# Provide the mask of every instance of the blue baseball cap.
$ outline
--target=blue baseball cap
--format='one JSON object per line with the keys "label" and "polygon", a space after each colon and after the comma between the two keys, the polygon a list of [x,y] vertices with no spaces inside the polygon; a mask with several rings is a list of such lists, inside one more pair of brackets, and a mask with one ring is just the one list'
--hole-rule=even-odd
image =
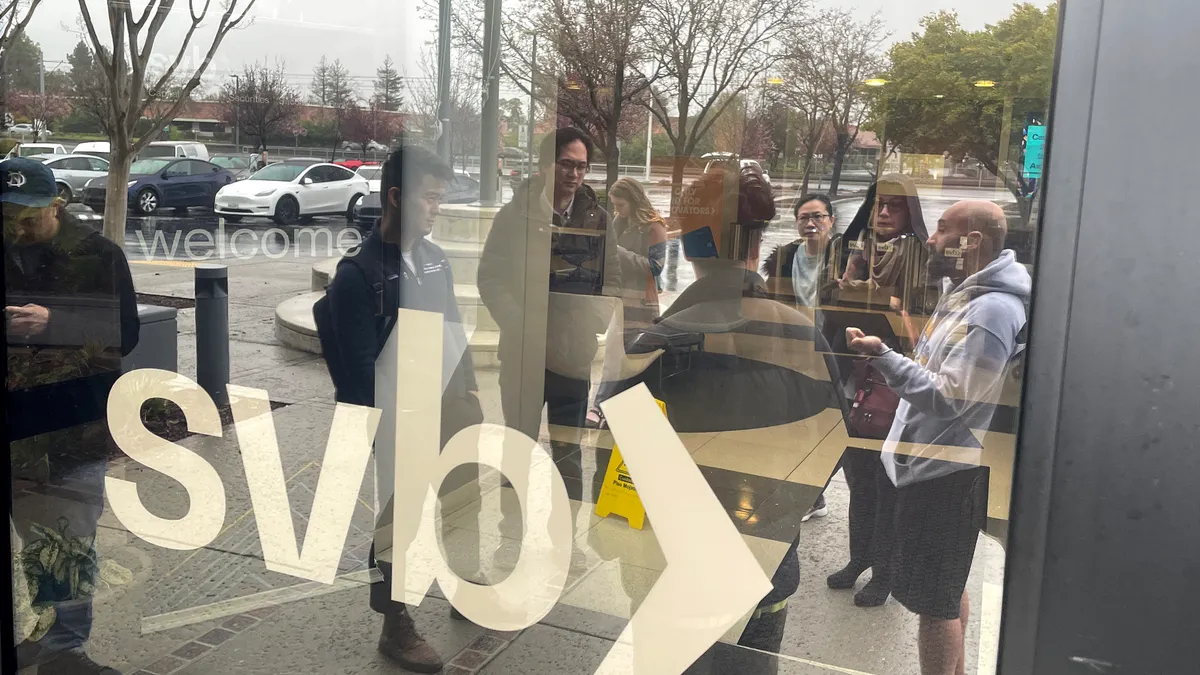
{"label": "blue baseball cap", "polygon": [[53,204],[58,195],[58,191],[52,170],[40,161],[21,157],[15,157],[0,162],[0,202],[17,204],[32,207],[47,207]]}

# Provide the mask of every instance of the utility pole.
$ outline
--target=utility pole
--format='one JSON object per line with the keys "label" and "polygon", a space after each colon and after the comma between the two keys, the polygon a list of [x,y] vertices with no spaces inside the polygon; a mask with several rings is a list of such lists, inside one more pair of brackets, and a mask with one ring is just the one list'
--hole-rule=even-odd
{"label": "utility pole", "polygon": [[452,165],[451,125],[450,114],[450,77],[451,45],[451,0],[439,0],[438,74],[438,125],[437,152],[445,164]]}
{"label": "utility pole", "polygon": [[502,0],[485,0],[485,14],[483,67],[484,89],[481,122],[481,162],[480,177],[481,189],[480,202],[486,205],[496,205],[498,201],[499,174],[498,167],[499,152],[498,148],[499,106],[499,63],[500,59]]}
{"label": "utility pole", "polygon": [[527,123],[528,128],[527,135],[528,175],[533,173],[535,147],[534,133],[536,128],[535,117],[535,94],[537,83],[537,46],[538,42],[536,33],[533,37],[531,65],[530,94],[529,113]]}
{"label": "utility pole", "polygon": [[241,103],[240,88],[240,77],[236,74],[231,75],[235,80],[234,113],[234,131],[235,153],[240,152],[240,107]]}
{"label": "utility pole", "polygon": [[653,130],[654,118],[652,109],[648,109],[648,116],[646,142],[645,172],[644,177],[646,182],[651,181],[651,168],[653,148],[652,149],[653,135]]}
{"label": "utility pole", "polygon": [[[39,57],[39,90],[41,98],[40,105],[44,110],[46,106],[45,93],[45,80],[44,57]],[[33,119],[34,131],[34,138],[35,142],[40,142],[42,131],[45,124],[44,120]]]}

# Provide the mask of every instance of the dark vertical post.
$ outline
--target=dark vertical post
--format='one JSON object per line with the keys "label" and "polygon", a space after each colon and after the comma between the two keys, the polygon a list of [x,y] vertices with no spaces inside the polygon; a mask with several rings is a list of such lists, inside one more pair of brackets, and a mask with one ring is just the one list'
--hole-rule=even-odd
{"label": "dark vertical post", "polygon": [[499,144],[498,134],[499,118],[499,79],[501,43],[501,26],[502,4],[501,0],[486,0],[485,13],[483,69],[484,87],[482,114],[480,183],[481,181],[481,203],[488,205],[498,204],[498,174]]}
{"label": "dark vertical post", "polygon": [[197,381],[218,405],[228,403],[227,387],[230,377],[228,285],[228,266],[202,263],[194,268],[196,321]]}
{"label": "dark vertical post", "polygon": [[536,127],[535,117],[536,107],[537,67],[537,50],[538,44],[537,35],[533,35],[531,62],[529,118],[527,122],[528,129],[527,133],[528,175],[533,173],[535,146],[534,134]]}
{"label": "dark vertical post", "polygon": [[449,166],[453,164],[451,140],[450,100],[451,22],[451,0],[439,0],[438,72],[438,109],[439,135],[437,141],[437,152],[445,164]]}

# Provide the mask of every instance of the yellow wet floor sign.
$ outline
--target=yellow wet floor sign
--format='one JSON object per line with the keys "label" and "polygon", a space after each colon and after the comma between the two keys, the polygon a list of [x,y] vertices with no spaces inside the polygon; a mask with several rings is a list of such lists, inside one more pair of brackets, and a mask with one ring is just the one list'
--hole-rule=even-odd
{"label": "yellow wet floor sign", "polygon": [[[602,518],[615,514],[625,517],[633,528],[641,530],[644,526],[645,510],[617,445],[614,443],[610,460],[606,471],[603,485],[595,509],[595,514]],[[656,400],[664,415],[666,415],[665,402]]]}

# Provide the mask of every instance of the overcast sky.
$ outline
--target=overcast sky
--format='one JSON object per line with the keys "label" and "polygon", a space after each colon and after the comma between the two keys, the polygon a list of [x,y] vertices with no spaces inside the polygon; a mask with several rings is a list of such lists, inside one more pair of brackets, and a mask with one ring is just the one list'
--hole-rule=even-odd
{"label": "overcast sky", "polygon": [[[422,0],[258,0],[251,14],[255,18],[250,25],[227,36],[204,80],[210,89],[249,62],[282,60],[293,84],[307,90],[313,67],[322,55],[341,60],[350,71],[361,94],[370,94],[375,69],[388,53],[409,76],[421,76],[417,63],[422,45],[436,38],[436,25],[419,17]],[[1011,0],[819,0],[821,5],[851,8],[865,17],[877,10],[882,12],[892,32],[892,40],[903,40],[919,28],[919,18],[937,10],[957,10],[965,27],[978,28],[1007,16],[1012,8]],[[28,29],[29,36],[42,46],[48,69],[67,67],[59,64],[81,38],[78,0],[44,0]],[[186,0],[179,0],[157,44],[164,60],[173,57],[188,24]],[[212,0],[211,17],[193,39],[192,57],[198,63],[216,25],[221,0]],[[87,0],[94,20],[106,23],[103,0]],[[145,0],[132,0],[136,9],[144,6]],[[107,35],[107,25],[96,27],[102,36]]]}

